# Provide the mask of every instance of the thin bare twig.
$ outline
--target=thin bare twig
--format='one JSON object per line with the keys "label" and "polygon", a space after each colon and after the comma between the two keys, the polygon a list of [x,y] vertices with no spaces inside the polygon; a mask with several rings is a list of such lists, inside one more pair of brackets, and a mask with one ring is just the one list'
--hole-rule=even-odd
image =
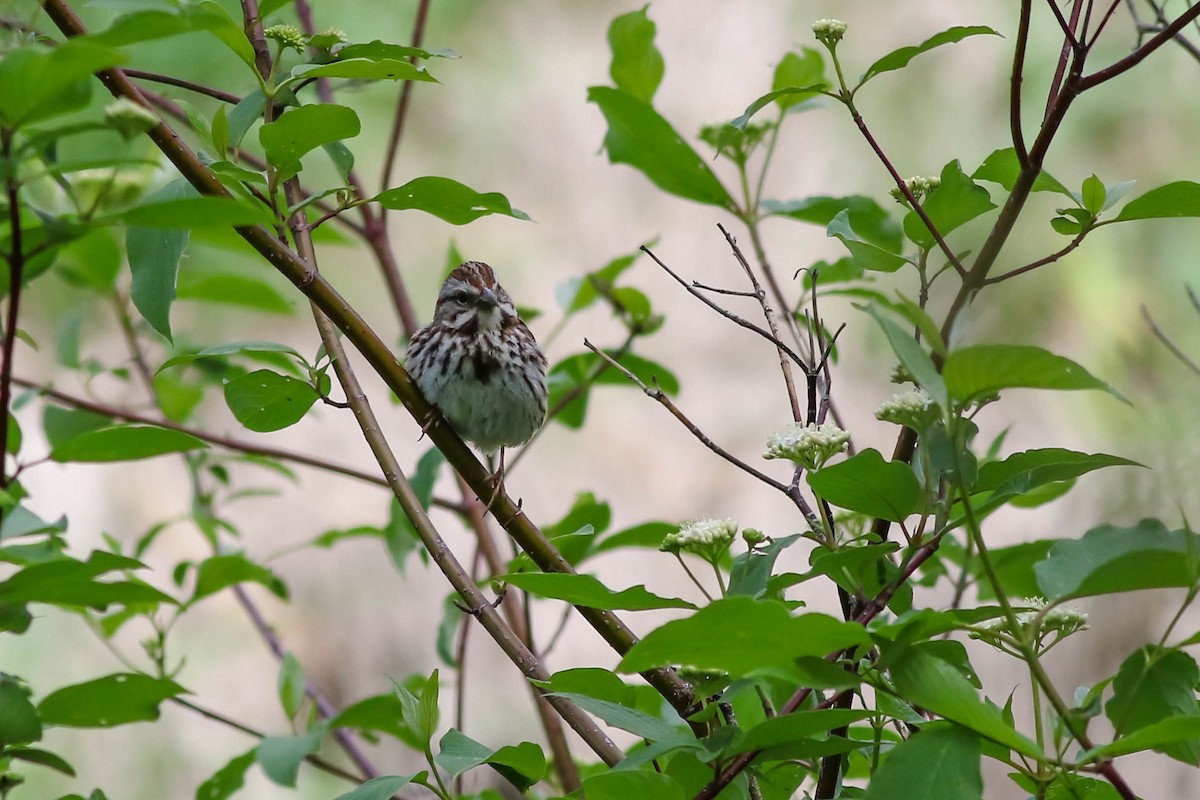
{"label": "thin bare twig", "polygon": [[[0,425],[0,488],[6,488],[9,484],[6,461],[7,457],[11,414],[11,392],[13,373],[13,360],[18,329],[19,313],[25,262],[19,199],[19,185],[15,170],[10,170],[5,182],[9,229],[9,251],[7,258],[9,267],[8,300],[3,334],[2,355],[3,361],[0,365],[0,411],[3,415]],[[12,163],[13,132],[8,127],[0,130],[0,151],[6,162]]]}
{"label": "thin bare twig", "polygon": [[740,326],[756,333],[783,351],[800,367],[807,370],[807,364],[794,351],[768,331],[741,317],[725,309],[705,296],[696,288],[689,284],[662,261],[646,245],[639,248],[690,293],[718,313]]}
{"label": "thin bare twig", "polygon": [[1027,168],[1029,159],[1022,126],[1021,99],[1025,59],[1029,36],[1032,7],[1032,0],[1021,0],[1021,5],[1010,84],[1010,127],[1013,144],[1020,168]]}
{"label": "thin bare twig", "polygon": [[[174,703],[210,720],[215,721],[260,740],[266,738],[267,734],[237,721],[220,713],[199,705],[181,697],[176,696],[169,699]],[[320,770],[353,783],[360,784],[366,779],[362,776],[353,774],[314,754],[307,754],[303,760]]]}
{"label": "thin bare twig", "polygon": [[760,305],[776,347],[788,397],[794,420],[797,424],[802,418],[802,414],[797,396],[790,363],[781,341],[774,311],[768,302],[766,294],[734,238],[719,222],[718,226],[731,248],[734,256],[745,272],[753,288],[753,296]]}
{"label": "thin bare twig", "polygon": [[1155,337],[1159,339],[1170,352],[1174,355],[1187,367],[1193,372],[1200,376],[1200,365],[1188,355],[1158,326],[1145,305],[1141,305],[1141,314]]}
{"label": "thin bare twig", "polygon": [[[402,86],[385,153],[385,159],[380,178],[380,191],[390,188],[390,182],[403,133],[407,117],[414,85],[414,81],[405,81]],[[422,44],[431,0],[420,0],[415,14],[410,43],[413,48],[420,48]],[[414,56],[409,60],[414,66],[418,59]],[[386,217],[386,208],[380,214]]]}
{"label": "thin bare twig", "polygon": [[656,386],[652,388],[630,371],[585,339],[584,345],[609,363],[642,389],[647,396],[661,404],[703,444],[712,451],[730,463],[764,483],[782,492],[790,497],[791,493],[788,486],[764,474],[717,445],[693,423],[688,419],[661,389]]}
{"label": "thin bare twig", "polygon": [[128,77],[182,88],[195,93],[207,96],[228,104],[235,105],[241,102],[242,98],[236,95],[199,83],[159,73],[127,68],[125,71]]}
{"label": "thin bare twig", "polygon": [[1058,251],[1021,267],[999,275],[987,278],[983,282],[984,286],[996,284],[1018,275],[1026,273],[1055,262],[1072,252],[1080,245],[1087,234],[1091,232],[1092,228],[1084,228],[1070,243]]}

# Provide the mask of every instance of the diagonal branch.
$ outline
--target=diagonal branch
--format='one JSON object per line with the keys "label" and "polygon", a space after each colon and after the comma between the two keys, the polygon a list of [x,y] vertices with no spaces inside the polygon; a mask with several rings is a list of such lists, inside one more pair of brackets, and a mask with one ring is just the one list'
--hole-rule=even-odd
{"label": "diagonal branch", "polygon": [[[260,225],[239,227],[235,229],[257,252],[320,308],[365,358],[416,420],[427,420],[426,433],[479,497],[492,496],[495,492],[490,473],[435,408],[428,403],[382,339],[328,281],[278,239],[272,231]],[[574,574],[574,569],[506,493],[500,492],[490,506],[491,514],[543,571]],[[146,133],[200,194],[230,198],[228,191],[178,135],[163,121]],[[638,639],[614,612],[578,606],[579,612],[618,653],[625,654]],[[671,670],[655,669],[643,675],[681,714],[690,714],[693,702],[692,687]],[[44,0],[43,8],[63,33],[71,37],[86,35],[86,28],[65,0]],[[146,106],[146,100],[119,68],[100,70],[96,75],[112,94]]]}

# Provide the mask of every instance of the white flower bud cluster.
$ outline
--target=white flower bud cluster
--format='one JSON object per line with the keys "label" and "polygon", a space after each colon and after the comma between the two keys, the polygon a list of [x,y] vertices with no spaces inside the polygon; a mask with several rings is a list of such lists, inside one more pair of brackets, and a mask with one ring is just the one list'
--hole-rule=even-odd
{"label": "white flower bud cluster", "polygon": [[[1058,605],[1045,612],[1048,602],[1044,597],[1035,596],[1016,599],[1011,602],[1012,607],[1027,609],[1016,613],[1016,620],[1020,628],[1024,629],[1035,623],[1041,615],[1039,633],[1054,631],[1058,632],[1061,638],[1076,632],[1089,629],[1087,614],[1068,604]],[[984,630],[1012,633],[1005,617],[998,617],[981,623],[977,626]]]}
{"label": "white flower bud cluster", "polygon": [[847,24],[843,21],[835,19],[820,19],[812,24],[812,30],[817,40],[831,46],[842,40],[847,29]]}
{"label": "white flower bud cluster", "polygon": [[830,423],[805,425],[795,423],[787,428],[769,435],[767,441],[767,451],[763,457],[767,459],[786,459],[810,469],[817,469],[831,457],[846,450],[850,437],[850,433]]}
{"label": "white flower bud cluster", "polygon": [[930,396],[918,389],[902,394],[894,394],[891,399],[882,403],[875,412],[875,417],[881,421],[887,422],[908,427],[918,432],[922,431],[936,420],[937,407]]}
{"label": "white flower bud cluster", "polygon": [[[905,181],[906,186],[918,202],[934,190],[940,187],[940,177],[923,177],[915,176]],[[893,187],[890,191],[893,198],[902,205],[908,205],[908,200],[899,187]]]}
{"label": "white flower bud cluster", "polygon": [[728,550],[738,531],[737,521],[728,518],[722,519],[705,518],[700,520],[683,523],[678,531],[665,536],[659,550],[674,553],[689,552],[715,562]]}
{"label": "white flower bud cluster", "polygon": [[307,38],[298,27],[288,24],[277,24],[264,29],[264,38],[278,42],[283,47],[289,47],[302,52],[307,44]]}

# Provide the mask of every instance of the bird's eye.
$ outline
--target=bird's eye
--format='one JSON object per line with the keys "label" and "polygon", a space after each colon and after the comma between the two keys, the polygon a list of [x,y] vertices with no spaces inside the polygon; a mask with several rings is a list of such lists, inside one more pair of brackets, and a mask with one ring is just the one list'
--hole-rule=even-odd
{"label": "bird's eye", "polygon": [[450,299],[461,304],[468,304],[472,298],[472,294],[466,290],[458,290],[450,295]]}

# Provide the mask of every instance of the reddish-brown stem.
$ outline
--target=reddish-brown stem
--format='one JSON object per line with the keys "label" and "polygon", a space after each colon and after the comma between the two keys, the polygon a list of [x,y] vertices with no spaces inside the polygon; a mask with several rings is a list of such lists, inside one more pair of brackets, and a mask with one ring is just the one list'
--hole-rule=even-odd
{"label": "reddish-brown stem", "polygon": [[951,250],[921,204],[913,194],[907,183],[900,175],[868,128],[863,118],[851,101],[847,105],[856,126],[907,200],[913,210],[921,220],[949,262],[960,275],[965,275],[966,271],[958,255]]}
{"label": "reddish-brown stem", "polygon": [[[11,394],[14,352],[17,335],[24,268],[24,258],[19,199],[19,187],[15,168],[11,168],[5,182],[5,187],[10,229],[10,251],[7,255],[8,266],[9,292],[2,347],[3,362],[0,366],[0,408],[3,412],[0,428],[0,487],[8,487],[7,459],[11,413]],[[0,151],[6,163],[12,165],[13,131],[4,128],[0,133]],[[4,513],[0,509],[0,520]]]}
{"label": "reddish-brown stem", "polygon": [[1047,98],[1044,120],[1048,120],[1051,111],[1057,103],[1059,94],[1070,57],[1074,54],[1078,61],[1086,51],[1078,41],[1078,30],[1079,20],[1083,7],[1083,0],[1077,0],[1072,5],[1071,16],[1069,22],[1063,18],[1055,0],[1046,0],[1056,16],[1063,31],[1064,39],[1055,72],[1051,82]]}
{"label": "reddish-brown stem", "polygon": [[1023,169],[1028,167],[1029,158],[1022,127],[1021,99],[1025,58],[1029,35],[1032,6],[1032,0],[1021,0],[1021,4],[1010,85],[1010,126],[1012,139],[1019,166]]}
{"label": "reddish-brown stem", "polygon": [[1164,44],[1170,41],[1189,24],[1200,18],[1200,4],[1192,6],[1131,54],[1110,66],[1084,77],[1078,81],[1078,91],[1084,91],[1118,76],[1135,66]]}
{"label": "reddish-brown stem", "polygon": [[984,286],[1000,283],[1008,279],[1037,269],[1043,266],[1056,262],[1077,248],[1092,228],[1084,228],[1070,243],[1058,251],[1028,264],[1005,273],[987,278],[983,282]]}
{"label": "reddish-brown stem", "polygon": [[215,88],[183,79],[159,73],[127,68],[125,72],[131,78],[182,88],[198,94],[207,96],[228,104],[235,105],[241,102],[242,98]]}

